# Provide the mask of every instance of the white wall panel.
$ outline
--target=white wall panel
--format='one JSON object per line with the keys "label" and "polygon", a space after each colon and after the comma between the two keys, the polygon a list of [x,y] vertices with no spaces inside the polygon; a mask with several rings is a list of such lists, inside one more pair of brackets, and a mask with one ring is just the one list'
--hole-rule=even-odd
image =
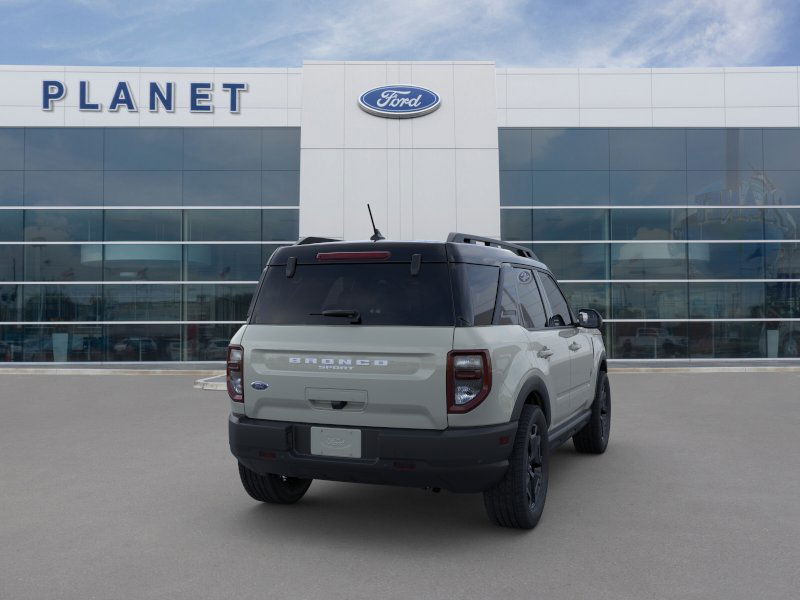
{"label": "white wall panel", "polygon": [[580,74],[580,108],[624,108],[651,107],[651,75],[642,73],[599,74],[595,73]]}
{"label": "white wall panel", "polygon": [[[300,207],[299,228],[300,236],[323,236],[342,238],[344,231],[343,217],[344,211],[344,152],[340,149],[306,149],[301,149]],[[309,178],[307,174],[314,174]]]}
{"label": "white wall panel", "polygon": [[798,127],[798,109],[795,107],[728,107],[726,110],[726,125],[730,127]]}
{"label": "white wall panel", "polygon": [[652,81],[653,89],[653,107],[723,107],[725,98],[725,77],[722,72],[714,73],[662,73],[654,72]]}
{"label": "white wall panel", "polygon": [[344,63],[319,64],[312,63],[304,65],[303,88],[303,123],[302,142],[304,148],[344,148],[344,128],[345,92]]}
{"label": "white wall panel", "polygon": [[652,113],[654,127],[725,127],[725,109],[721,107],[714,108],[653,108]]}
{"label": "white wall panel", "polygon": [[497,152],[489,149],[457,149],[455,173],[456,181],[456,222],[453,230],[470,233],[478,233],[499,238],[500,232],[500,211],[486,198],[493,198],[497,193],[496,175],[499,169]]}
{"label": "white wall panel", "polygon": [[506,75],[507,83],[507,97],[506,102],[508,108],[575,108],[579,106],[580,91],[578,72],[573,73],[550,73],[516,74],[510,73]]}
{"label": "white wall panel", "polygon": [[[457,225],[455,151],[451,149],[415,149],[413,153],[413,178],[412,182],[413,197],[411,209],[413,228],[413,238],[427,240],[443,240],[450,231],[455,229]],[[499,201],[497,210],[499,214]]]}
{"label": "white wall panel", "polygon": [[485,118],[476,118],[476,116],[483,116],[496,111],[496,93],[494,72],[484,65],[464,64],[455,63],[453,67],[453,94],[455,137],[454,145],[458,148],[497,148],[498,142],[497,126],[495,121]]}
{"label": "white wall panel", "polygon": [[522,109],[512,109],[506,109],[506,122],[509,127],[575,127],[579,126],[579,109],[575,108],[569,109],[536,109],[532,108]]}
{"label": "white wall panel", "polygon": [[726,70],[725,79],[725,98],[727,107],[758,107],[781,106],[798,106],[797,71],[761,72],[746,72]]}
{"label": "white wall panel", "polygon": [[344,204],[343,220],[344,226],[344,239],[368,239],[372,233],[367,206],[368,202],[371,206],[377,227],[387,236],[389,212],[388,195],[387,149],[345,149],[344,154],[344,186],[343,190]]}
{"label": "white wall panel", "polygon": [[434,90],[441,97],[441,105],[436,111],[420,118],[409,119],[413,132],[413,148],[451,148],[455,146],[455,121],[454,112],[455,104],[453,80],[453,66],[448,63],[441,64],[413,63],[411,73],[411,84]]}
{"label": "white wall panel", "polygon": [[648,108],[582,108],[580,111],[580,126],[593,127],[648,127],[652,125],[652,109]]}
{"label": "white wall panel", "polygon": [[387,148],[387,119],[377,118],[363,111],[358,105],[358,99],[365,91],[391,83],[386,80],[386,66],[381,63],[361,63],[353,64],[347,63],[344,67],[344,148]]}

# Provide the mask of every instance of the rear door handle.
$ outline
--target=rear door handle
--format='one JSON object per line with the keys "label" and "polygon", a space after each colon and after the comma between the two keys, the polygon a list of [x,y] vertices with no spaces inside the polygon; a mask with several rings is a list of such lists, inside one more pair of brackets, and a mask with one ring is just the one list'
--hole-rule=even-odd
{"label": "rear door handle", "polygon": [[572,342],[568,347],[571,351],[575,351],[579,350],[582,346],[576,343],[577,342]]}
{"label": "rear door handle", "polygon": [[541,358],[545,358],[546,359],[553,355],[554,353],[553,351],[549,350],[549,348],[545,346],[540,350],[537,352],[537,356]]}

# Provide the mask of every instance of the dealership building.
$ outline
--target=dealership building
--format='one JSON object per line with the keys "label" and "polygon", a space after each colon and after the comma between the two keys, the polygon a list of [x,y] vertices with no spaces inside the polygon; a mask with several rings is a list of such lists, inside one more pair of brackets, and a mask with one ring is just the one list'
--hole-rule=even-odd
{"label": "dealership building", "polygon": [[244,319],[257,279],[274,248],[308,236],[366,240],[372,232],[365,204],[370,203],[377,225],[387,238],[443,240],[451,230],[501,238],[529,246],[555,273],[574,306],[596,308],[605,318],[604,330],[610,359],[797,359],[800,355],[800,74],[797,68],[575,69],[497,68],[493,62],[308,62],[301,68],[200,68],[0,66],[0,360],[22,363],[222,361],[228,340]]}

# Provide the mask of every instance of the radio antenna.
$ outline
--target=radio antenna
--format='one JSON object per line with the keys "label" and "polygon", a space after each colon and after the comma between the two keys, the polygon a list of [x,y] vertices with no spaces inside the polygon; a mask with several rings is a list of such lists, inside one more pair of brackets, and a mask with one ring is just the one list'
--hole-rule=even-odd
{"label": "radio antenna", "polygon": [[386,239],[375,225],[374,219],[372,213],[371,208],[369,203],[367,203],[367,206],[374,233],[369,239],[375,242]]}

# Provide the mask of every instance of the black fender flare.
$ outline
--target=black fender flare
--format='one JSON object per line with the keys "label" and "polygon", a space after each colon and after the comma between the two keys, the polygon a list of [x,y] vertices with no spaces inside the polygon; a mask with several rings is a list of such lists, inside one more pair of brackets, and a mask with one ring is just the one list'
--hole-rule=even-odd
{"label": "black fender flare", "polygon": [[544,381],[541,376],[534,374],[526,380],[519,392],[516,399],[511,421],[518,421],[523,408],[530,396],[535,393],[540,399],[540,404],[549,428],[551,421],[551,410],[549,394]]}

